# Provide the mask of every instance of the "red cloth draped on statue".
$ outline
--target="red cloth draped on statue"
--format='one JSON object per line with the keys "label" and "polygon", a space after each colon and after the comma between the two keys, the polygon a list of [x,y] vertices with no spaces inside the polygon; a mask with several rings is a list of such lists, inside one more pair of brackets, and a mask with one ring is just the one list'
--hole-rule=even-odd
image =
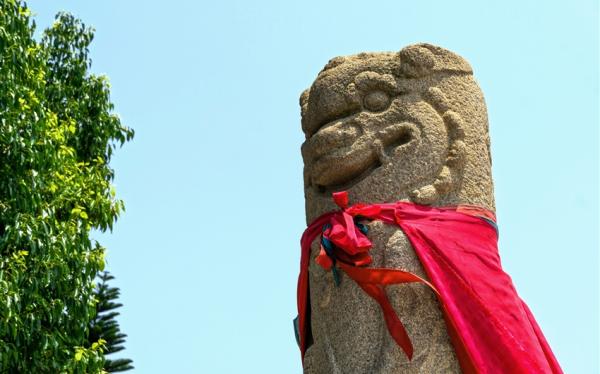
{"label": "red cloth draped on statue", "polygon": [[[497,234],[494,214],[481,208],[469,206],[439,207],[422,206],[407,202],[368,205],[360,204],[348,207],[347,193],[334,193],[334,199],[342,210],[325,214],[317,218],[305,231],[301,240],[301,267],[298,284],[298,328],[300,348],[303,358],[307,347],[307,340],[310,333],[310,308],[308,270],[311,243],[321,235],[322,247],[316,261],[326,269],[341,269],[380,305],[390,335],[411,359],[413,349],[408,335],[390,303],[384,289],[385,285],[413,282],[422,282],[436,293],[440,302],[450,336],[463,373],[563,373],[533,316],[528,308],[518,295],[509,276],[502,270],[497,248]],[[409,239],[426,272],[430,283],[411,273],[393,269],[364,267],[372,262],[369,253],[371,243],[359,222],[363,220],[378,220],[400,227]]]}

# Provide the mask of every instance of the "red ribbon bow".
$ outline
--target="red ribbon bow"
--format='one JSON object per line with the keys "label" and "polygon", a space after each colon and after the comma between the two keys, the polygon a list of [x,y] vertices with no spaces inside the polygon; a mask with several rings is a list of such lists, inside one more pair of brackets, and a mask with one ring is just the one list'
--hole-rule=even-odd
{"label": "red ribbon bow", "polygon": [[[333,254],[335,258],[355,266],[364,266],[371,263],[372,259],[369,254],[372,244],[368,237],[359,230],[355,224],[353,215],[347,211],[348,201],[348,195],[346,191],[338,192],[333,194],[334,201],[342,210],[332,214],[325,230],[323,231],[322,236],[334,244]],[[333,261],[331,257],[322,246],[320,252],[315,261],[326,270],[330,270],[333,265]]]}

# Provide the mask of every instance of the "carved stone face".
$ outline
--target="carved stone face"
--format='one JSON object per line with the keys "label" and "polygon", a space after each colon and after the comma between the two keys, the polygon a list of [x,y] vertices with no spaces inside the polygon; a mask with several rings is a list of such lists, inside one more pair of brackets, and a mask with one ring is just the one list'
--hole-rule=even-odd
{"label": "carved stone face", "polygon": [[[305,166],[304,175],[308,207],[313,199],[329,198],[333,191],[346,190],[363,200],[371,200],[379,202],[406,199],[425,204],[436,203],[455,186],[459,188],[465,162],[465,124],[458,112],[452,109],[452,100],[437,86],[456,79],[465,81],[462,88],[454,82],[448,87],[453,90],[479,91],[473,80],[468,63],[454,53],[429,45],[413,45],[397,53],[374,53],[335,58],[328,63],[310,88],[301,97],[302,127],[307,139],[301,147]],[[479,141],[487,137],[487,120],[485,126]],[[475,105],[485,109],[482,100]]]}
{"label": "carved stone face", "polygon": [[321,191],[329,191],[351,186],[381,168],[394,167],[408,185],[417,176],[435,174],[439,165],[443,164],[447,151],[447,136],[444,123],[433,107],[422,99],[419,85],[407,79],[397,78],[392,74],[396,64],[393,55],[360,59],[355,58],[329,69],[319,76],[311,89],[303,122],[303,128],[307,136],[302,151],[307,170],[306,181],[308,185]]}

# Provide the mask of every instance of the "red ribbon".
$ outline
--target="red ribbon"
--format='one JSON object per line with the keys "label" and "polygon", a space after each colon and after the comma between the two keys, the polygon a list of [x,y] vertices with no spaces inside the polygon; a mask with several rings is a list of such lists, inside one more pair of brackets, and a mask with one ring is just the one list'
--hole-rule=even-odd
{"label": "red ribbon", "polygon": [[[413,346],[403,325],[393,308],[385,292],[386,285],[416,282],[424,283],[436,293],[442,309],[450,337],[463,373],[513,373],[517,374],[544,373],[562,374],[562,370],[529,309],[519,297],[509,276],[502,269],[497,246],[497,230],[494,213],[480,207],[464,205],[440,207],[433,207],[403,202],[348,206],[348,193],[334,193],[334,200],[342,210],[326,213],[315,219],[304,232],[301,241],[302,252],[298,285],[298,330],[301,354],[303,358],[310,340],[310,317],[309,268],[311,244],[320,234],[327,251],[321,251],[316,261],[326,269],[339,268],[380,305],[387,328],[393,338],[410,359],[413,354]],[[372,262],[369,252],[371,243],[361,230],[360,222],[362,218],[400,227],[409,240],[431,283],[409,272],[392,269],[364,267]]]}

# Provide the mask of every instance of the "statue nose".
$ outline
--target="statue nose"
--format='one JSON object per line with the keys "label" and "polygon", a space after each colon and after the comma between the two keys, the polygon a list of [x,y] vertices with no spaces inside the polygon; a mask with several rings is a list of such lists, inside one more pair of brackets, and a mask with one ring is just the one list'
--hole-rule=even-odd
{"label": "statue nose", "polygon": [[324,155],[334,150],[352,145],[362,134],[361,128],[353,121],[338,120],[326,125],[304,142],[301,148],[302,154],[305,160],[315,160]]}
{"label": "statue nose", "polygon": [[324,127],[338,120],[342,120],[360,112],[361,108],[360,103],[348,100],[344,93],[337,92],[330,87],[319,87],[311,90],[311,97],[307,106],[307,109],[302,118],[302,128],[306,135],[310,137],[317,133]]}

